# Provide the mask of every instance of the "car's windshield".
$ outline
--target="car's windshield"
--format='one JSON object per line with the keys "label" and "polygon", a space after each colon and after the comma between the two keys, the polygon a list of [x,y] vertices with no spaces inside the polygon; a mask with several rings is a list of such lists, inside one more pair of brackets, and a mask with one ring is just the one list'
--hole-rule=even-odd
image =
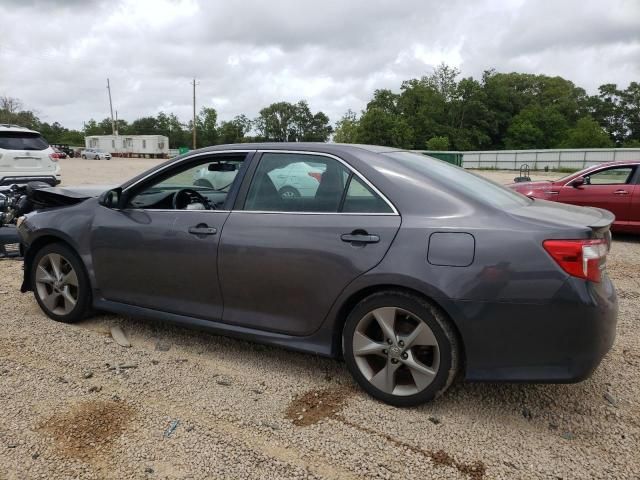
{"label": "car's windshield", "polygon": [[0,148],[10,150],[45,150],[49,146],[46,140],[37,133],[27,132],[19,132],[5,131],[0,133]]}
{"label": "car's windshield", "polygon": [[492,181],[463,169],[437,159],[416,153],[399,151],[384,154],[397,160],[403,165],[419,174],[423,174],[461,190],[467,195],[492,206],[504,209],[514,208],[530,204],[532,200],[510,189]]}

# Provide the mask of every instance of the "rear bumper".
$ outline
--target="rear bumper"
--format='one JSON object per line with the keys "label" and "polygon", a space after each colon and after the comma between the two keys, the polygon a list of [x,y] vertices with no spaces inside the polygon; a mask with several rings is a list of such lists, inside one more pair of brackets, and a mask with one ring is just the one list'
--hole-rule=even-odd
{"label": "rear bumper", "polygon": [[466,378],[471,381],[508,382],[570,383],[582,381],[590,376],[614,343],[618,308],[615,289],[606,275],[602,283],[597,285],[572,278],[568,280],[551,302],[543,304],[456,302],[450,307],[459,314],[452,313],[463,337],[466,360]]}
{"label": "rear bumper", "polygon": [[0,178],[0,186],[12,185],[14,184],[23,185],[33,181],[38,181],[46,183],[52,186],[54,186],[60,183],[60,175],[35,175],[33,176],[7,176]]}

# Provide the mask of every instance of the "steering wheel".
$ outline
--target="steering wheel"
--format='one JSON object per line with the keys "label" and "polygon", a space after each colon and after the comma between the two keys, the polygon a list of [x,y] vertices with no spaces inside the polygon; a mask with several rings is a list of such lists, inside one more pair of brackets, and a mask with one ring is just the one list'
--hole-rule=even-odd
{"label": "steering wheel", "polygon": [[172,201],[173,209],[179,210],[186,209],[188,205],[195,203],[199,203],[203,204],[206,209],[214,209],[213,205],[210,203],[208,199],[195,190],[187,188],[176,191],[174,195]]}

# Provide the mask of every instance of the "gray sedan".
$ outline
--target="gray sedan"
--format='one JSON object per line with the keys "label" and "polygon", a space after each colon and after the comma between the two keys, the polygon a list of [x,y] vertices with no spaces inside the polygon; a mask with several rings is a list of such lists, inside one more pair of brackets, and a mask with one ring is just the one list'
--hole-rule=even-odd
{"label": "gray sedan", "polygon": [[[617,310],[616,294],[605,269],[613,217],[608,211],[533,200],[462,169],[416,153],[382,147],[329,144],[282,143],[229,145],[195,151],[167,162],[107,191],[48,188],[33,191],[40,209],[19,220],[19,232],[26,247],[23,291],[32,290],[42,310],[55,321],[78,322],[94,309],[194,326],[223,334],[343,359],[357,382],[373,396],[392,405],[407,406],[431,400],[446,390],[458,375],[472,381],[575,382],[590,376],[614,341]],[[281,196],[269,173],[297,162],[318,165],[318,187],[312,196]],[[232,178],[225,189],[193,184],[202,168]]]}

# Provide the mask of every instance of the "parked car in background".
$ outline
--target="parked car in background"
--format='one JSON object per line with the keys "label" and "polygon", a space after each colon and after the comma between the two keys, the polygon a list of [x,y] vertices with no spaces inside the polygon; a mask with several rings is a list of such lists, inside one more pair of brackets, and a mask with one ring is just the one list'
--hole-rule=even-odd
{"label": "parked car in background", "polygon": [[54,151],[54,155],[59,159],[65,159],[67,158],[67,154],[63,151],[57,148],[52,146],[52,147]]}
{"label": "parked car in background", "polygon": [[52,144],[51,146],[66,154],[68,157],[73,158],[74,156],[74,149],[68,145],[66,144]]}
{"label": "parked car in background", "polygon": [[610,211],[616,216],[612,228],[616,232],[640,233],[640,161],[636,162],[609,162],[590,167],[557,180],[515,183],[508,185],[512,189],[530,197],[576,205],[602,208]]}
{"label": "parked car in background", "polygon": [[[305,162],[295,162],[273,170],[269,174],[270,178],[277,190],[279,195],[283,198],[311,197],[315,195],[324,170],[324,166],[320,164],[312,164]],[[235,172],[213,171],[208,171],[205,167],[196,172],[194,185],[203,186],[220,190],[229,187],[235,177]]]}
{"label": "parked car in background", "polygon": [[25,184],[32,181],[41,181],[53,186],[61,183],[60,167],[58,163],[58,155],[38,132],[16,125],[0,124],[0,185]]}
{"label": "parked car in background", "polygon": [[[374,146],[307,143],[227,145],[198,150],[159,165],[113,189],[85,187],[47,188],[30,192],[39,209],[18,219],[18,231],[26,248],[22,291],[31,290],[44,313],[56,321],[77,322],[93,310],[154,318],[208,329],[215,332],[327,356],[342,357],[357,382],[374,397],[394,405],[407,406],[431,400],[446,390],[458,374],[475,381],[574,382],[589,377],[614,342],[618,301],[606,268],[613,215],[605,210],[535,201],[455,166],[416,153]],[[313,193],[283,198],[274,181],[282,170],[322,174]],[[231,184],[223,190],[194,185],[194,173],[200,170],[228,173]]]}
{"label": "parked car in background", "polygon": [[99,149],[91,148],[87,148],[81,151],[81,159],[107,160],[111,160],[111,154],[103,151]]}

